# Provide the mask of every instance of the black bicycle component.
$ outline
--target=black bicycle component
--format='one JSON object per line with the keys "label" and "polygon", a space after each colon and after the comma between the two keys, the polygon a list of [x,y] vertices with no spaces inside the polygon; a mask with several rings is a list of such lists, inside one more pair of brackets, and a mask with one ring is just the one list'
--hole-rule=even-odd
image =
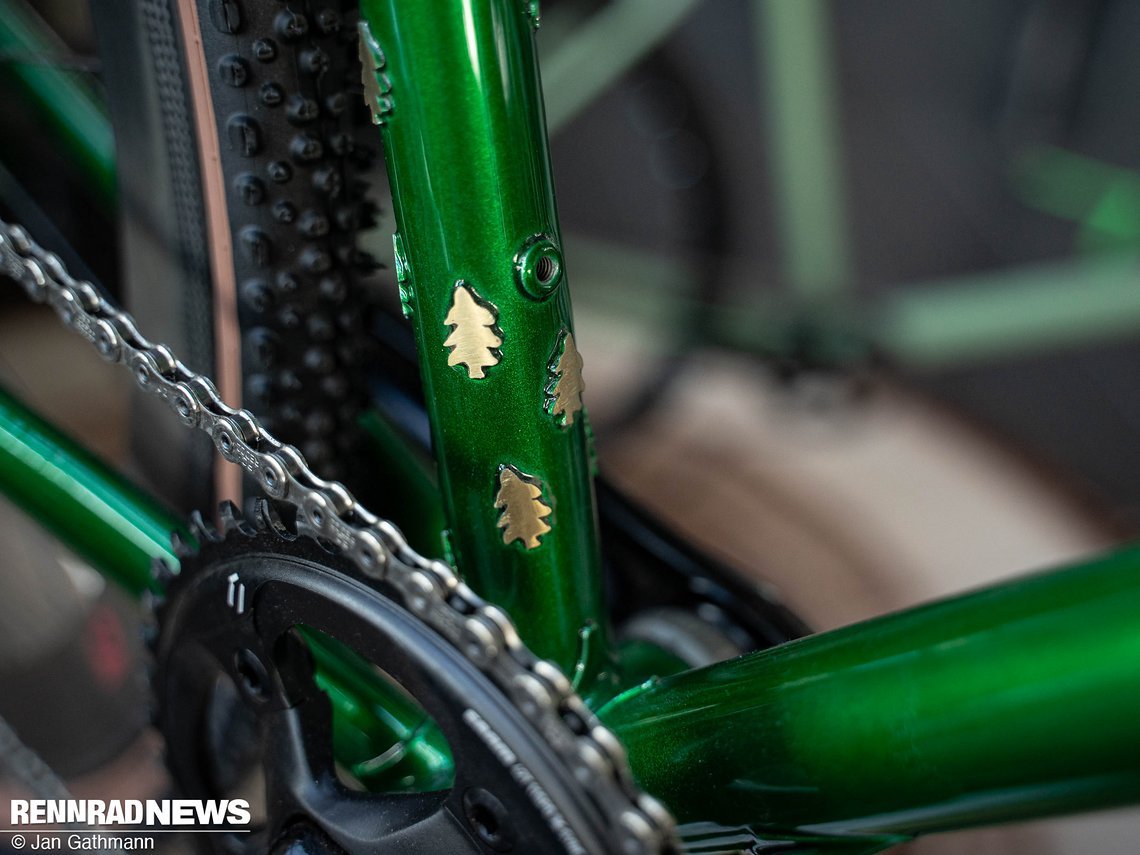
{"label": "black bicycle component", "polygon": [[738,652],[769,647],[809,634],[807,626],[777,599],[775,591],[745,577],[687,543],[601,478],[596,481],[607,582],[614,623],[620,626],[634,619],[636,615],[661,609],[678,609],[695,615],[737,646]]}
{"label": "black bicycle component", "polygon": [[370,223],[376,207],[364,199],[366,185],[356,180],[357,172],[372,162],[376,150],[358,145],[352,130],[362,100],[350,89],[359,82],[354,5],[334,0],[308,0],[287,5],[230,0],[197,4],[225,181],[242,333],[243,401],[269,429],[293,444],[329,478],[344,479],[360,436],[355,423],[365,401],[358,368],[368,349],[362,304],[367,302],[357,279],[379,265],[355,245],[358,227]]}
{"label": "black bicycle component", "polygon": [[[560,758],[546,738],[480,668],[399,602],[399,592],[362,576],[352,566],[310,540],[291,537],[263,504],[255,527],[239,522],[228,509],[224,539],[200,528],[201,550],[186,556],[159,612],[160,631],[156,645],[158,724],[167,740],[169,765],[186,795],[206,798],[232,791],[253,767],[264,776],[266,816],[258,833],[242,847],[277,853],[537,853],[608,853],[621,851],[617,840],[606,830],[590,790]],[[331,752],[331,705],[313,681],[311,664],[295,630],[302,626],[344,642],[409,692],[441,728],[455,758],[455,781],[450,790],[418,794],[370,794],[351,790],[338,780]],[[243,736],[242,726],[219,728],[207,711],[225,720],[254,720],[253,736]],[[237,834],[215,840],[222,849],[242,844]],[[250,758],[250,739],[256,740],[256,758]]]}

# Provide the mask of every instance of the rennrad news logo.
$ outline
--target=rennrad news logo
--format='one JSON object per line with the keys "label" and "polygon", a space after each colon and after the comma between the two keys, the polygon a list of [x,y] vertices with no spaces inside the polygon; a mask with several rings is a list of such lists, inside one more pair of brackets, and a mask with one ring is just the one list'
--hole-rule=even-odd
{"label": "rennrad news logo", "polygon": [[13,826],[58,825],[85,825],[95,827],[118,826],[188,826],[234,828],[246,828],[252,819],[248,801],[239,799],[205,800],[183,799],[144,800],[36,799],[26,800],[14,799],[10,801],[10,821]]}

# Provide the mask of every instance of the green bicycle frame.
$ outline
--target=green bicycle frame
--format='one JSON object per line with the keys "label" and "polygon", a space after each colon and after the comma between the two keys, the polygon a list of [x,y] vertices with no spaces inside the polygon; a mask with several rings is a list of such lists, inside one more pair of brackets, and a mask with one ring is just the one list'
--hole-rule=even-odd
{"label": "green bicycle frame", "polygon": [[[374,84],[368,86],[385,145],[400,231],[396,247],[402,293],[417,334],[431,414],[452,557],[475,588],[509,608],[528,644],[581,676],[603,719],[625,742],[636,778],[675,812],[687,834],[794,839],[821,850],[869,850],[929,831],[1140,801],[1140,734],[1131,721],[1140,697],[1140,550],[1127,550],[1087,565],[1014,582],[637,686],[614,697],[601,588],[585,414],[560,384],[574,369],[566,341],[572,333],[534,57],[537,4],[511,0],[451,0],[435,3],[364,0],[364,57]],[[0,490],[28,508],[104,572],[138,591],[147,583],[139,568],[163,548],[159,534],[174,521],[4,394],[0,406]],[[351,730],[336,745],[339,756],[373,750],[370,715],[385,705],[361,672],[326,645],[320,681]],[[422,763],[437,779],[447,771],[442,746],[426,744]],[[420,727],[413,718],[388,725],[391,733]]]}
{"label": "green bicycle frame", "polygon": [[1135,716],[1140,700],[1140,548],[1133,548],[1067,571],[1031,577],[816,636],[631,689],[599,712],[627,746],[637,779],[672,807],[681,820],[715,821],[728,826],[762,824],[769,830],[909,835],[1140,800],[1140,739]]}
{"label": "green bicycle frame", "polygon": [[416,334],[449,535],[450,556],[475,590],[506,608],[535,652],[579,677],[579,689],[588,692],[593,683],[613,683],[601,592],[600,556],[590,468],[589,436],[578,387],[558,393],[560,384],[579,382],[580,362],[573,366],[573,330],[553,192],[533,37],[538,5],[515,2],[411,3],[396,0],[364,0],[361,51],[375,120],[381,131],[397,223],[396,256],[402,299]]}
{"label": "green bicycle frame", "polygon": [[[874,847],[920,833],[1140,801],[1140,739],[1132,715],[1140,703],[1140,549],[1132,548],[1083,566],[1029,578],[812,637],[778,648],[634,687],[598,711],[625,742],[637,778],[702,834],[712,824],[777,837],[851,842],[853,834]],[[0,393],[0,487],[110,577],[136,591],[145,586],[151,557],[178,560],[158,539],[175,520],[10,397]],[[318,653],[319,679],[344,723],[333,739],[342,762],[365,761],[389,736],[418,729],[413,710],[397,721],[369,720],[392,701],[334,646],[324,645]],[[438,782],[449,766],[444,746],[429,738],[414,748],[400,771]]]}

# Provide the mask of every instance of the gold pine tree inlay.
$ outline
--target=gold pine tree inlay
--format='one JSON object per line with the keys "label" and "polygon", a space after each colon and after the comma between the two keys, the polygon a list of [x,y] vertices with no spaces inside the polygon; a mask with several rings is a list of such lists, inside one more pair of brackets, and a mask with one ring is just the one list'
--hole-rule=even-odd
{"label": "gold pine tree inlay", "polygon": [[384,65],[383,54],[370,33],[366,23],[360,22],[359,32],[358,52],[362,69],[362,80],[365,100],[370,110],[373,124],[379,125],[383,123],[384,118],[391,110],[391,100],[387,93],[390,89],[388,78],[381,71]]}
{"label": "gold pine tree inlay", "polygon": [[552,514],[552,508],[542,501],[542,490],[538,482],[508,464],[501,468],[499,475],[499,489],[494,506],[502,510],[497,526],[503,530],[503,541],[507,544],[520,539],[528,550],[540,546],[540,538],[552,529],[544,520]]}
{"label": "gold pine tree inlay", "polygon": [[564,330],[561,340],[560,354],[553,360],[549,369],[552,378],[547,387],[547,411],[556,418],[562,416],[561,426],[568,426],[574,423],[575,414],[583,409],[582,397],[584,389],[584,381],[582,375],[583,361],[576,347],[573,334]]}
{"label": "gold pine tree inlay", "polygon": [[485,377],[485,369],[498,363],[501,357],[494,351],[504,342],[493,328],[497,319],[493,311],[485,305],[477,301],[474,293],[466,284],[460,283],[454,288],[452,304],[445,320],[446,325],[454,328],[443,345],[451,350],[448,359],[448,366],[461,364],[466,367],[469,378],[476,379]]}

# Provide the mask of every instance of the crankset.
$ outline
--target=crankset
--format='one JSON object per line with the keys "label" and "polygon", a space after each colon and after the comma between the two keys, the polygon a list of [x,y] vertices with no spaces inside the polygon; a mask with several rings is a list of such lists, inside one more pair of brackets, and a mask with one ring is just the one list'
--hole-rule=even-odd
{"label": "crankset", "polygon": [[[291,520],[287,529],[262,511],[253,548],[230,551],[241,525],[231,519],[226,537],[216,541],[203,525],[198,532],[202,551],[170,585],[158,639],[159,713],[179,782],[208,793],[213,782],[201,764],[213,753],[194,728],[213,691],[209,675],[229,675],[256,720],[257,737],[275,759],[265,767],[266,804],[265,843],[280,851],[446,852],[657,853],[673,849],[673,820],[660,804],[634,786],[622,745],[595,718],[557,667],[534,656],[522,643],[508,615],[476,595],[447,564],[417,555],[395,526],[361,506],[342,484],[315,476],[298,449],[280,442],[247,410],[228,408],[209,379],[191,370],[168,349],[144,339],[133,319],[87,283],[71,277],[59,257],[41,248],[22,228],[0,221],[0,270],[16,280],[33,300],[49,303],[66,325],[89,340],[105,360],[126,366],[142,390],[166,402],[185,426],[209,434],[222,458],[238,465]],[[290,661],[290,630],[303,625],[327,633],[390,672],[438,721],[461,761],[449,796],[382,797],[355,793],[333,778],[327,702],[314,688],[304,665]],[[299,534],[335,546],[336,555],[309,551]],[[502,835],[497,818],[500,814],[511,821]]]}
{"label": "crankset", "polygon": [[[464,618],[463,602],[439,603],[426,621],[409,601],[415,593],[362,574],[355,566],[308,538],[297,538],[263,501],[252,524],[240,521],[232,507],[223,508],[224,530],[220,535],[199,522],[200,548],[183,556],[181,573],[170,579],[167,598],[158,610],[156,686],[160,727],[166,739],[171,770],[188,796],[218,799],[257,775],[264,783],[264,812],[252,837],[218,836],[225,849],[302,853],[562,853],[584,855],[671,851],[665,835],[654,835],[645,813],[667,828],[664,812],[643,795],[632,804],[623,793],[625,781],[606,757],[612,738],[563,684],[558,697],[524,674],[509,675],[496,668],[496,655],[471,638],[462,650],[434,629],[431,623]],[[302,633],[320,633],[348,646],[416,700],[444,734],[455,762],[452,786],[424,793],[366,793],[350,787],[338,776],[333,757],[331,703],[318,686]]]}

